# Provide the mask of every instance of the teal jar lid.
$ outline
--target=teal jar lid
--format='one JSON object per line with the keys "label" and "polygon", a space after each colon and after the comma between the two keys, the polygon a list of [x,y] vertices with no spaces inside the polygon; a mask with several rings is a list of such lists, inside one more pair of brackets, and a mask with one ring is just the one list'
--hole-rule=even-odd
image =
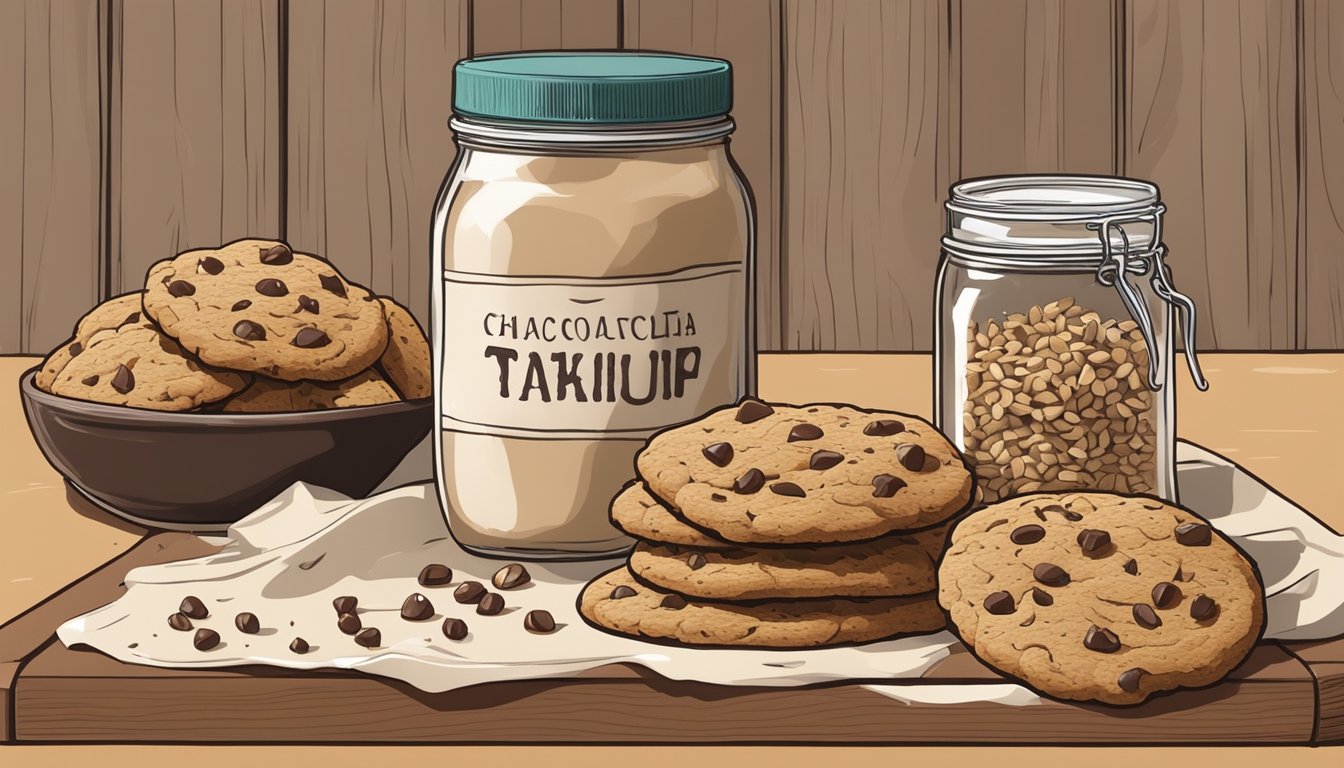
{"label": "teal jar lid", "polygon": [[616,52],[533,52],[485,56],[459,61],[454,70],[453,110],[460,116],[523,122],[598,124],[661,123],[703,119],[726,115],[731,107],[731,84],[730,63],[720,59],[658,53]]}

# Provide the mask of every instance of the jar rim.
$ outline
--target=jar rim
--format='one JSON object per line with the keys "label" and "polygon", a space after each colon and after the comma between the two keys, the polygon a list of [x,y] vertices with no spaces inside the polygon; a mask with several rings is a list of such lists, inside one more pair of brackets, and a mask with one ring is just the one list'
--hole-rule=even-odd
{"label": "jar rim", "polygon": [[1056,222],[1075,222],[1092,221],[1151,209],[1159,203],[1160,193],[1156,185],[1147,181],[1124,177],[1075,174],[982,176],[960,181],[950,187],[947,211],[985,218]]}
{"label": "jar rim", "polygon": [[681,146],[720,140],[735,131],[735,122],[726,115],[713,118],[657,123],[623,124],[566,124],[503,120],[454,114],[448,123],[459,143],[512,148],[609,148],[630,149]]}

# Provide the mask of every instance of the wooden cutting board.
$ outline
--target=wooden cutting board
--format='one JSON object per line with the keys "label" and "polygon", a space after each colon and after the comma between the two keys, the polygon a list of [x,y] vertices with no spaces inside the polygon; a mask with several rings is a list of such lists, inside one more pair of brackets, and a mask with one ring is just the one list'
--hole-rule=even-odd
{"label": "wooden cutting board", "polygon": [[[52,634],[62,621],[117,598],[126,572],[135,567],[204,555],[211,550],[192,535],[165,533],[150,536],[125,554],[0,628],[0,737],[7,741],[36,742],[652,743],[1039,743],[1062,744],[1254,743],[1315,744],[1344,741],[1344,639],[1312,643],[1264,643],[1227,680],[1209,689],[1181,692],[1122,709],[1048,701],[1029,707],[982,702],[938,705],[905,703],[851,683],[801,688],[728,687],[669,681],[635,666],[611,665],[568,678],[488,684],[440,694],[426,694],[402,683],[353,672],[301,672],[258,666],[209,671],[172,670],[124,664],[92,650],[67,650]],[[980,685],[1006,682],[960,648],[909,686],[913,696],[921,685]]]}

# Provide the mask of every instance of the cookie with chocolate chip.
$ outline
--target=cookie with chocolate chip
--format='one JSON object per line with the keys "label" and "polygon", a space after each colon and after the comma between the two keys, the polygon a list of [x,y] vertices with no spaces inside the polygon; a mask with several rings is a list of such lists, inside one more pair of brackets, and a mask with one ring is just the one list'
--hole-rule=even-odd
{"label": "cookie with chocolate chip", "polygon": [[1262,633],[1265,613],[1263,589],[1252,562],[1227,538],[1194,513],[1151,497],[1093,493],[1040,493],[1012,498],[976,511],[956,525],[938,571],[939,600],[965,644],[984,662],[1045,694],[1062,699],[1099,701],[1110,704],[1136,704],[1156,693],[1216,683],[1245,659]]}
{"label": "cookie with chocolate chip", "polygon": [[840,543],[868,540],[896,531],[924,528],[943,523],[969,503],[974,481],[960,453],[929,423],[912,415],[825,404],[794,406],[749,401],[716,410],[698,420],[655,435],[637,457],[637,470],[652,491],[678,511],[688,522],[730,542],[767,545]]}
{"label": "cookie with chocolate chip", "polygon": [[388,379],[401,395],[409,400],[432,397],[433,392],[431,374],[431,353],[424,333],[410,311],[390,299],[380,298],[388,326],[388,344],[378,363]]}
{"label": "cookie with chocolate chip", "polygon": [[189,251],[152,265],[147,275],[143,309],[161,329],[209,365],[261,374],[288,381],[303,379],[330,381],[346,379],[368,368],[382,355],[387,344],[388,328],[381,303],[365,288],[348,282],[326,260],[292,251],[289,246],[279,241],[247,239],[230,243],[220,248]]}
{"label": "cookie with chocolate chip", "polygon": [[317,382],[311,381],[289,382],[258,378],[248,387],[226,403],[220,410],[227,413],[265,413],[321,410],[378,404],[399,401],[398,395],[377,371],[371,369],[349,379],[337,382]]}
{"label": "cookie with chocolate chip", "polygon": [[908,597],[853,600],[844,599],[766,602],[747,605],[690,601],[680,594],[639,583],[624,566],[598,576],[583,589],[578,602],[581,616],[594,627],[611,633],[671,644],[698,646],[779,648],[807,648],[862,643],[936,631],[943,628],[945,620],[931,594]]}
{"label": "cookie with chocolate chip", "polygon": [[142,292],[133,292],[110,299],[91,310],[78,321],[71,338],[52,351],[43,362],[42,366],[35,375],[34,382],[38,388],[49,392],[57,376],[71,360],[80,355],[93,337],[102,332],[114,331],[124,325],[141,323],[142,319]]}

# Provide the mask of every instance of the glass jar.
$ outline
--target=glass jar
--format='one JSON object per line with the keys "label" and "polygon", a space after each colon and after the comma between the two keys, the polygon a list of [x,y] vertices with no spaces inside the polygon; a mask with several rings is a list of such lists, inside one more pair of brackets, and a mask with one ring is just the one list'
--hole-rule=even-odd
{"label": "glass jar", "polygon": [[1172,307],[1184,313],[1184,348],[1196,385],[1207,390],[1194,351],[1195,306],[1173,287],[1161,237],[1163,208],[1156,185],[1132,179],[1082,176],[1020,176],[969,180],[952,186],[937,283],[935,414],[939,428],[962,450],[975,471],[981,498],[986,504],[1011,495],[1042,490],[1084,489],[1150,494],[1175,501]]}
{"label": "glass jar", "polygon": [[626,53],[536,53],[482,57],[457,64],[452,127],[460,150],[436,202],[433,236],[433,342],[439,427],[436,445],[437,490],[452,534],[463,547],[482,555],[534,559],[596,558],[619,554],[632,543],[609,524],[608,503],[634,475],[633,457],[649,435],[755,391],[752,285],[754,234],[750,195],[729,153],[730,65],[718,59]]}

